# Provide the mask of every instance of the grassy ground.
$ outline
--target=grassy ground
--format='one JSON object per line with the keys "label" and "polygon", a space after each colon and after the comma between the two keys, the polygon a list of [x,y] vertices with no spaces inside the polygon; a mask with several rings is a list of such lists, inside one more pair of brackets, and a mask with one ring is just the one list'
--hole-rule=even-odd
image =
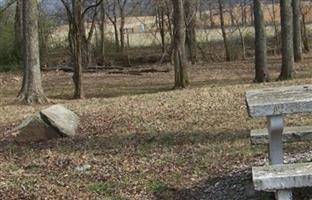
{"label": "grassy ground", "polygon": [[[43,74],[44,88],[52,103],[63,103],[81,116],[81,124],[78,137],[73,139],[68,138],[33,144],[15,144],[8,131],[26,117],[48,105],[32,107],[13,103],[21,82],[21,75],[13,73],[0,75],[0,199],[198,199],[205,197],[209,199],[227,199],[221,194],[215,194],[216,198],[204,196],[203,192],[226,182],[230,176],[235,184],[243,180],[232,178],[241,171],[250,175],[250,166],[259,165],[265,156],[265,148],[251,148],[248,138],[249,129],[265,127],[265,119],[251,119],[247,116],[244,98],[244,93],[247,89],[285,85],[312,84],[312,73],[311,59],[307,58],[303,63],[296,65],[296,79],[285,82],[273,82],[262,84],[252,84],[253,66],[250,61],[241,62],[206,64],[199,64],[190,68],[192,86],[185,90],[171,90],[173,83],[173,73],[149,73],[141,76],[129,75],[113,75],[104,73],[92,74],[85,74],[84,79],[85,90],[88,98],[84,100],[71,100],[73,91],[70,75],[62,72],[51,72]],[[305,125],[312,124],[311,115],[291,115],[286,120],[287,125]],[[272,81],[277,78],[280,64],[279,58],[270,58],[270,69]],[[285,150],[290,154],[306,152],[312,149],[308,143],[299,146],[291,145]],[[220,189],[223,194],[231,194],[234,190]],[[251,186],[251,180],[247,177],[245,187]],[[251,197],[255,199],[264,199],[264,197]],[[89,168],[81,171],[77,168]],[[249,199],[245,196],[239,199]]]}

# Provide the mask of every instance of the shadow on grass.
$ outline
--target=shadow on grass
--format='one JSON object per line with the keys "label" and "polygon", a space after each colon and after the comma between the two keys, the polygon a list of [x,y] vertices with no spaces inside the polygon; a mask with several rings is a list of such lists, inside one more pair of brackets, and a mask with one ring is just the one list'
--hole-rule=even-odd
{"label": "shadow on grass", "polygon": [[[169,85],[166,84],[162,85],[157,85],[137,86],[127,86],[123,87],[109,88],[103,92],[99,91],[98,88],[88,89],[85,90],[86,94],[85,95],[87,99],[94,98],[113,98],[121,96],[129,95],[131,96],[133,95],[150,94],[162,92],[165,92],[173,90],[173,86],[168,84]],[[74,92],[69,92],[65,94],[61,94],[49,95],[49,98],[53,100],[54,99],[70,100],[74,100],[72,94]]]}
{"label": "shadow on grass", "polygon": [[188,145],[205,144],[212,143],[216,144],[220,143],[220,145],[225,142],[231,142],[237,140],[243,139],[247,139],[248,135],[247,131],[243,133],[223,133],[213,134],[206,132],[195,131],[191,133],[187,132],[177,132],[145,133],[135,133],[127,135],[121,135],[93,136],[89,137],[81,136],[73,139],[69,138],[65,138],[57,140],[53,140],[46,142],[35,143],[29,144],[24,144],[25,147],[27,147],[40,150],[41,149],[49,148],[65,150],[70,152],[83,149],[89,151],[97,150],[101,151],[115,149],[122,149],[126,147],[143,148],[153,148],[168,147]]}
{"label": "shadow on grass", "polygon": [[[178,189],[167,186],[162,186],[160,189],[156,188],[153,193],[157,200],[166,200],[170,199],[175,200],[201,200],[205,199],[210,200],[275,200],[274,193],[264,192],[255,191],[253,187],[251,171],[250,169],[246,169],[238,172],[222,175],[212,178],[206,180],[201,182],[194,186],[189,188]],[[294,192],[294,196],[295,200],[312,199],[312,192],[310,187],[305,189],[296,189]]]}
{"label": "shadow on grass", "polygon": [[104,152],[113,150],[118,152],[127,149],[131,149],[134,153],[138,150],[146,150],[178,146],[202,144],[213,145],[219,145],[221,149],[223,144],[226,142],[232,142],[236,140],[246,139],[248,138],[248,134],[247,130],[242,133],[223,133],[213,134],[206,132],[197,131],[191,132],[179,132],[143,133],[136,133],[125,135],[108,135],[80,136],[73,138],[62,138],[43,142],[23,143],[15,143],[12,138],[7,137],[0,142],[0,153],[9,152],[14,155],[15,153],[19,155],[27,154],[27,150],[32,150],[37,151],[49,149],[66,153],[69,153],[77,151]]}
{"label": "shadow on grass", "polygon": [[225,174],[205,180],[192,187],[188,188],[180,189],[170,188],[166,191],[155,191],[154,194],[155,198],[161,200],[169,199],[178,200],[200,200],[204,199],[219,200],[267,200],[272,199],[272,194],[263,193],[257,192],[253,189],[252,183],[252,179],[250,169],[241,171],[229,174]]}

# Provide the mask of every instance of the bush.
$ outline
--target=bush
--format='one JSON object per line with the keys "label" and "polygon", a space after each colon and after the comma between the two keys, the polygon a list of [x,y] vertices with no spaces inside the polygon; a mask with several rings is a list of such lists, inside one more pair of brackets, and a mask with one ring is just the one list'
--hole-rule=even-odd
{"label": "bush", "polygon": [[3,71],[9,71],[12,69],[16,69],[16,66],[19,66],[20,56],[19,49],[16,48],[15,43],[14,24],[14,20],[9,19],[7,20],[4,20],[8,18],[4,15],[0,17],[0,67],[1,65],[0,70]]}

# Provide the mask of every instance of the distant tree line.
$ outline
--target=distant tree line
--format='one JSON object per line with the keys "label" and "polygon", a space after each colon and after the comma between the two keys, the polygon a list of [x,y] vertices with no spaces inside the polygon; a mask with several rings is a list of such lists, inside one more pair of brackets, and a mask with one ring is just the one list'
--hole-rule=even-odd
{"label": "distant tree line", "polygon": [[[270,79],[268,67],[268,39],[266,29],[268,23],[274,27],[274,40],[277,50],[280,37],[282,61],[279,80],[292,79],[294,62],[300,62],[303,58],[303,52],[309,50],[309,45],[306,27],[306,18],[308,11],[302,8],[300,0],[287,0],[279,1],[280,15],[280,20],[277,19],[276,6],[276,0],[265,1],[257,0],[228,0],[213,0],[209,1],[197,0],[155,0],[149,2],[154,10],[155,23],[160,39],[160,47],[162,55],[160,63],[162,63],[164,56],[168,55],[174,66],[174,77],[175,83],[174,88],[186,88],[190,83],[188,71],[192,64],[196,64],[199,59],[199,52],[204,54],[197,40],[197,32],[202,21],[207,20],[211,29],[218,27],[221,31],[224,50],[224,58],[227,62],[232,60],[232,50],[230,44],[228,27],[233,27],[238,33],[239,41],[243,54],[241,59],[246,59],[246,41],[244,33],[246,27],[254,26],[255,30],[254,42],[255,68],[255,82],[264,82]],[[85,97],[83,86],[83,70],[88,68],[90,63],[94,63],[93,56],[93,48],[94,35],[99,32],[100,37],[96,36],[96,46],[99,47],[98,56],[99,64],[104,66],[108,59],[106,55],[107,48],[106,43],[107,22],[111,23],[113,29],[114,47],[126,66],[131,66],[127,49],[127,43],[126,20],[128,16],[136,16],[142,8],[146,7],[146,1],[134,0],[60,0],[63,9],[60,13],[60,18],[65,21],[68,26],[68,43],[70,55],[70,66],[73,70],[74,98],[80,99]],[[38,41],[46,41],[48,33],[43,35],[40,30],[40,15],[41,11],[38,0],[7,0],[0,10],[0,16],[15,4],[15,49],[20,49],[21,63],[23,70],[23,82],[17,100],[30,104],[37,103],[44,103],[48,101],[42,88],[40,68],[40,62],[47,49],[46,44]],[[265,21],[264,6],[272,6],[272,22]],[[278,32],[279,20],[281,32]],[[208,8],[204,12],[203,7]]]}

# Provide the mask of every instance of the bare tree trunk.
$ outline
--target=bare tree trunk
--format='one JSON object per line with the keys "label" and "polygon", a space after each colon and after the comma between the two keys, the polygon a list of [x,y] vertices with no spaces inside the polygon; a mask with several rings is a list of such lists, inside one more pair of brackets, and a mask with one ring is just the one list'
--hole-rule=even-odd
{"label": "bare tree trunk", "polygon": [[[168,51],[168,55],[170,58],[171,63],[175,62],[174,61],[173,54],[174,47],[173,49],[174,37],[173,23],[172,10],[173,10],[171,4],[172,6],[172,1],[164,1],[166,10],[167,24],[169,34],[170,38],[170,46]],[[163,56],[165,56],[164,54]]]}
{"label": "bare tree trunk", "polygon": [[[67,11],[67,15],[69,24],[69,31],[68,36],[71,53],[71,58],[74,71],[73,77],[74,87],[74,98],[77,99],[83,99],[84,97],[84,93],[82,83],[82,71],[83,65],[82,52],[83,44],[82,46],[83,34],[82,36],[83,32],[84,29],[82,24],[83,22],[82,17],[82,0],[80,0],[70,1],[72,2],[67,4],[64,0],[62,0],[63,3]],[[71,6],[72,10],[69,9],[70,5],[68,4],[71,4]]]}
{"label": "bare tree trunk", "polygon": [[37,0],[22,1],[23,11],[23,38],[24,42],[23,49],[23,58],[24,58],[23,62],[25,66],[25,81],[22,87],[23,89],[20,93],[18,98],[23,102],[30,104],[45,103],[48,101],[44,94],[42,86],[40,67],[39,48],[38,23],[39,12],[38,8],[38,4]]}
{"label": "bare tree trunk", "polygon": [[311,51],[310,50],[308,37],[307,33],[306,22],[306,18],[304,13],[302,13],[302,37],[304,49],[307,52]]}
{"label": "bare tree trunk", "polygon": [[284,80],[291,79],[293,75],[292,76],[294,60],[293,43],[293,19],[292,4],[292,0],[282,0],[284,1],[280,1],[281,13],[281,25],[282,45],[282,65],[281,72],[279,78],[279,80]]}
{"label": "bare tree trunk", "polygon": [[231,20],[231,26],[235,26],[235,22],[233,10],[234,8],[233,2],[232,1],[234,0],[229,0],[229,12]]}
{"label": "bare tree trunk", "polygon": [[192,62],[190,63],[195,64],[197,59],[196,50],[197,45],[196,38],[196,22],[197,4],[197,0],[185,0],[185,9],[186,29],[186,39],[187,51],[188,59]]}
{"label": "bare tree trunk", "polygon": [[[112,8],[112,10],[108,10],[106,13],[108,18],[112,24],[113,25],[115,41],[115,47],[117,52],[121,51],[120,50],[119,34],[117,26],[117,16],[116,11],[117,7],[115,6],[117,6],[117,2],[115,1],[113,1]],[[110,16],[110,14],[111,12],[113,16]]]}
{"label": "bare tree trunk", "polygon": [[102,1],[100,8],[101,10],[101,14],[100,31],[101,38],[100,41],[100,57],[102,65],[105,65],[105,15],[106,17],[105,10],[105,1]]}
{"label": "bare tree trunk", "polygon": [[91,61],[90,44],[89,44],[87,39],[86,32],[87,31],[85,25],[86,27],[86,25],[84,17],[81,17],[80,27],[80,34],[79,34],[81,37],[82,59],[82,63],[83,61],[82,67],[86,69],[87,67],[88,69],[89,64]]}
{"label": "bare tree trunk", "polygon": [[23,70],[23,77],[22,86],[20,90],[18,95],[18,99],[20,99],[24,98],[23,96],[27,87],[26,84],[26,79],[28,71],[24,62],[25,58],[24,57],[24,53],[23,51],[25,47],[24,48],[23,23],[23,4],[22,0],[17,0],[16,3],[15,23],[15,44],[16,48],[21,59],[20,63]]}
{"label": "bare tree trunk", "polygon": [[254,10],[253,4],[254,3],[250,3],[250,24],[251,26],[254,25],[254,11],[253,8]]}
{"label": "bare tree trunk", "polygon": [[19,56],[21,57],[23,52],[22,51],[21,49],[24,47],[22,47],[23,39],[23,29],[22,31],[23,19],[22,17],[23,13],[22,2],[21,0],[17,0],[16,3],[15,21],[15,45],[18,51]]}
{"label": "bare tree trunk", "polygon": [[165,16],[164,7],[165,6],[161,5],[157,7],[157,20],[160,34],[161,38],[161,43],[162,53],[164,54],[166,50],[165,41]]}
{"label": "bare tree trunk", "polygon": [[[245,60],[246,58],[246,48],[244,35],[241,27],[239,19],[236,19],[233,12],[230,12],[230,16],[232,21],[233,19],[232,25],[236,27],[239,33],[241,45],[242,51],[242,59]],[[231,7],[230,9],[232,9]]]}
{"label": "bare tree trunk", "polygon": [[82,70],[83,66],[82,51],[83,46],[82,43],[83,37],[82,33],[84,29],[83,27],[84,20],[83,22],[82,15],[82,0],[75,0],[73,8],[74,22],[73,34],[74,50],[73,54],[74,58],[74,72],[73,79],[75,87],[74,96],[74,98],[79,99],[85,98],[84,97],[84,93],[82,85]]}
{"label": "bare tree trunk", "polygon": [[274,28],[274,54],[276,55],[279,48],[279,43],[278,30],[276,20],[275,2],[275,0],[272,0],[272,20]]}
{"label": "bare tree trunk", "polygon": [[300,0],[292,0],[293,16],[293,35],[294,53],[294,58],[295,62],[300,62],[302,59],[302,49],[301,30],[301,21],[300,4]]}
{"label": "bare tree trunk", "polygon": [[123,54],[126,52],[124,52],[125,50],[125,27],[124,29],[125,25],[125,10],[124,10],[125,8],[126,0],[118,0],[118,3],[120,15],[120,26],[119,30],[120,36],[120,49]]}
{"label": "bare tree trunk", "polygon": [[267,64],[267,41],[266,34],[264,17],[263,12],[263,5],[260,0],[254,0],[254,15],[255,35],[255,82],[263,82],[267,81],[269,77],[268,73]]}
{"label": "bare tree trunk", "polygon": [[117,25],[117,17],[115,17],[115,23],[113,23],[115,38],[115,44],[117,52],[121,51],[120,50],[120,48],[119,35]]}
{"label": "bare tree trunk", "polygon": [[242,25],[245,26],[246,24],[247,19],[246,10],[246,0],[242,0],[241,5],[241,11],[242,17],[241,15],[242,19],[241,17],[242,21]]}
{"label": "bare tree trunk", "polygon": [[219,7],[220,23],[220,24],[223,38],[225,50],[226,61],[230,61],[231,60],[229,47],[227,38],[227,34],[226,34],[224,18],[223,11],[223,0],[218,0]]}
{"label": "bare tree trunk", "polygon": [[237,22],[237,25],[236,25],[239,32],[240,39],[242,51],[242,59],[245,60],[246,58],[246,50],[245,39],[241,28],[239,24]]}
{"label": "bare tree trunk", "polygon": [[172,0],[174,12],[173,16],[174,24],[174,55],[175,77],[175,88],[184,88],[188,86],[189,84],[187,69],[187,65],[185,53],[185,24],[184,15],[183,0]]}
{"label": "bare tree trunk", "polygon": [[165,0],[166,8],[166,13],[168,25],[166,26],[168,26],[168,30],[170,37],[171,41],[173,41],[173,35],[172,20],[172,16],[171,12],[172,10],[168,2],[166,1]]}
{"label": "bare tree trunk", "polygon": [[209,2],[208,5],[209,9],[209,13],[210,25],[211,28],[214,28],[215,25],[213,13],[213,9],[212,2]]}

